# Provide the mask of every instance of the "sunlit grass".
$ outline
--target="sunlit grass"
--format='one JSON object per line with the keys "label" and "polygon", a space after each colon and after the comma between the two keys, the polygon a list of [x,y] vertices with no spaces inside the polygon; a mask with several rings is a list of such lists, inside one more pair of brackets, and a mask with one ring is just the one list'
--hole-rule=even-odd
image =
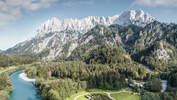
{"label": "sunlit grass", "polygon": [[[79,100],[89,100],[85,97],[88,95],[93,94],[100,94],[108,96],[107,95],[106,93],[91,93],[94,92],[106,92],[113,93],[110,95],[114,98],[116,99],[114,100],[139,100],[139,95],[137,94],[135,94],[128,89],[114,90],[110,90],[96,89],[90,89],[86,91],[81,91],[75,94],[73,94],[73,95],[66,99],[64,100],[75,100],[73,99],[77,97],[78,96],[80,96],[76,99]],[[116,92],[120,92],[121,93],[116,93]],[[129,91],[131,92],[128,92]]]}
{"label": "sunlit grass", "polygon": [[111,94],[112,97],[116,100],[139,100],[140,98],[138,94],[135,94],[127,92],[120,92],[122,93]]}
{"label": "sunlit grass", "polygon": [[77,93],[72,95],[68,98],[64,99],[67,100],[74,100],[74,98],[80,95],[83,95],[81,96],[76,100],[87,100],[89,99],[85,98],[85,94],[86,95],[90,93],[85,91],[81,91]]}

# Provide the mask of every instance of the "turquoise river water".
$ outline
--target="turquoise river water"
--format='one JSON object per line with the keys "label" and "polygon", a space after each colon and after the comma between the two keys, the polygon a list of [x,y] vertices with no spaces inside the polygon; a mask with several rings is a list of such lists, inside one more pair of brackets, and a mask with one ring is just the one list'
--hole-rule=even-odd
{"label": "turquoise river water", "polygon": [[19,75],[22,73],[24,73],[24,70],[20,71],[14,73],[10,75],[10,79],[13,85],[14,90],[10,94],[9,100],[41,100],[40,96],[32,82],[24,81],[23,79],[19,78]]}

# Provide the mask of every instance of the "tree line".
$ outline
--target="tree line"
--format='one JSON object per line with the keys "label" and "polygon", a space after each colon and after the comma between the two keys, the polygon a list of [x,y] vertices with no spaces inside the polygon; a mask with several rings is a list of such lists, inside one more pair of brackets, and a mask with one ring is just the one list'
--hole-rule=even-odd
{"label": "tree line", "polygon": [[28,56],[15,56],[4,54],[0,54],[0,67],[5,67],[14,65],[29,64],[35,61],[36,61],[36,59],[32,57]]}

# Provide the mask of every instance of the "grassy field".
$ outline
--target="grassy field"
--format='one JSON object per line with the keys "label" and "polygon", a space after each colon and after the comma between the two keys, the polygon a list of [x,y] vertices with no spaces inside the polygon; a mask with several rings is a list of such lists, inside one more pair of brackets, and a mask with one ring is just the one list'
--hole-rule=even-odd
{"label": "grassy field", "polygon": [[78,100],[88,100],[88,99],[84,97],[86,96],[83,96],[88,94],[90,93],[85,91],[81,91],[77,93],[68,98],[64,99],[67,100],[74,100],[74,98],[80,95],[84,95],[82,96],[77,99]]}
{"label": "grassy field", "polygon": [[[64,100],[74,100],[75,97],[80,96],[76,99],[79,100],[88,100],[85,96],[93,94],[97,94],[98,93],[91,93],[84,91],[80,91],[82,92],[78,92],[78,93],[73,95],[70,97]],[[103,95],[107,95],[106,96],[108,95],[104,93],[99,93],[99,94]]]}
{"label": "grassy field", "polygon": [[131,93],[125,92],[121,92],[123,93],[112,94],[110,95],[114,98],[116,99],[114,100],[139,100],[139,98],[140,100],[139,95]]}
{"label": "grassy field", "polygon": [[[139,100],[139,95],[137,94],[135,94],[127,92],[122,92],[120,91],[129,91],[129,89],[117,90],[112,90],[114,91],[109,90],[95,89],[91,89],[87,91],[81,91],[77,93],[72,95],[72,96],[64,100],[74,100],[74,97],[75,99],[78,95],[79,97],[75,100],[88,100],[85,96],[90,94],[94,94],[92,93],[90,92],[107,92],[112,93],[111,96],[112,97],[116,100]],[[108,94],[102,93],[100,94],[105,95],[106,95]],[[117,93],[115,92],[119,92],[121,93]]]}

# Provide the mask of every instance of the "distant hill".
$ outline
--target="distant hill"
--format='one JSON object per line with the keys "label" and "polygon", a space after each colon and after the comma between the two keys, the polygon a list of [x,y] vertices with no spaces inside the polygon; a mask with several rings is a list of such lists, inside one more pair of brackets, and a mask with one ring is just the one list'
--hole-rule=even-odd
{"label": "distant hill", "polygon": [[4,51],[0,49],[0,53],[2,53]]}

